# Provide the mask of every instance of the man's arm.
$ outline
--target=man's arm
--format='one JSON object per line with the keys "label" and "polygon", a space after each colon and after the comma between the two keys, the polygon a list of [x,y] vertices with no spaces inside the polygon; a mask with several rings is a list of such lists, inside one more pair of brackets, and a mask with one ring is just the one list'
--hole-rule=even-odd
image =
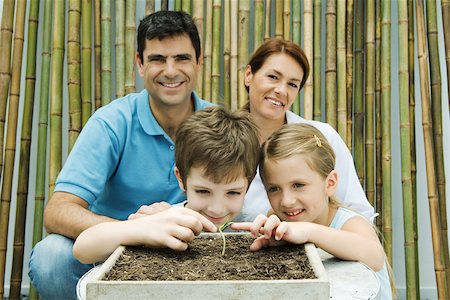
{"label": "man's arm", "polygon": [[81,198],[72,194],[63,192],[55,192],[49,201],[44,212],[44,221],[45,227],[48,233],[55,233],[63,235],[73,239],[76,239],[81,232],[92,226],[100,223],[115,220],[111,218],[97,215],[87,209],[88,203]]}

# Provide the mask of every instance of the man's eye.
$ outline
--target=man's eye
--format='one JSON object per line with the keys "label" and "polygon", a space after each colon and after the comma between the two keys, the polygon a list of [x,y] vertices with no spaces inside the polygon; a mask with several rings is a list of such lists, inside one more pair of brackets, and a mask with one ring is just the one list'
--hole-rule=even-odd
{"label": "man's eye", "polygon": [[275,80],[279,78],[275,75],[273,75],[269,74],[269,75],[266,76],[269,77],[271,79],[275,79]]}

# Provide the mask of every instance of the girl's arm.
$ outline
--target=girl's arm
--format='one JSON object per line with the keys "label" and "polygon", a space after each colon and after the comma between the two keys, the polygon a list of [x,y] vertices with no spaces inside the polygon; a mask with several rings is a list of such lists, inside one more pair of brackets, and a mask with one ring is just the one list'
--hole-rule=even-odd
{"label": "girl's arm", "polygon": [[74,256],[81,262],[85,264],[103,261],[120,245],[134,246],[141,245],[149,247],[166,247],[180,251],[186,250],[189,242],[204,229],[212,232],[216,232],[216,226],[203,216],[192,210],[182,207],[173,207],[159,213],[152,215],[125,221],[101,223],[89,228],[81,233],[74,243],[73,252]]}

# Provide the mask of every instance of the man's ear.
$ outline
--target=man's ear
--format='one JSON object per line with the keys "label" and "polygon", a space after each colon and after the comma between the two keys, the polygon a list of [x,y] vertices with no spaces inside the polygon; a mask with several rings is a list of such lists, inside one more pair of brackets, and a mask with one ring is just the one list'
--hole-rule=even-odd
{"label": "man's ear", "polygon": [[139,74],[142,78],[144,75],[143,62],[141,60],[138,52],[136,52],[136,59],[135,57],[137,67],[138,69]]}
{"label": "man's ear", "polygon": [[333,195],[336,192],[338,183],[338,175],[336,170],[332,170],[328,175],[325,181],[326,187],[325,185],[326,192],[329,197]]}
{"label": "man's ear", "polygon": [[174,167],[174,171],[175,175],[177,178],[180,189],[184,191],[185,193],[186,191],[186,190],[184,186],[183,181],[181,177],[179,169],[176,167]]}

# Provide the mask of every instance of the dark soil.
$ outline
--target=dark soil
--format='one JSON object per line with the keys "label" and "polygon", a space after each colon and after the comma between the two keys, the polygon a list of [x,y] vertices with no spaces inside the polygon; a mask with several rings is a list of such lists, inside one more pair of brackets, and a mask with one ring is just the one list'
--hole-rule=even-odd
{"label": "dark soil", "polygon": [[196,238],[189,245],[188,251],[178,252],[168,249],[153,249],[141,247],[127,247],[114,266],[105,276],[104,280],[131,281],[145,281],[149,280],[164,281],[186,280],[190,281],[205,280],[259,280],[302,279],[312,279],[316,277],[305,252],[304,246],[288,244],[277,247],[268,247],[256,252],[250,252],[249,247],[253,239],[249,236],[241,236],[231,235],[226,237],[227,245],[225,255],[221,256],[222,248],[222,238]]}

